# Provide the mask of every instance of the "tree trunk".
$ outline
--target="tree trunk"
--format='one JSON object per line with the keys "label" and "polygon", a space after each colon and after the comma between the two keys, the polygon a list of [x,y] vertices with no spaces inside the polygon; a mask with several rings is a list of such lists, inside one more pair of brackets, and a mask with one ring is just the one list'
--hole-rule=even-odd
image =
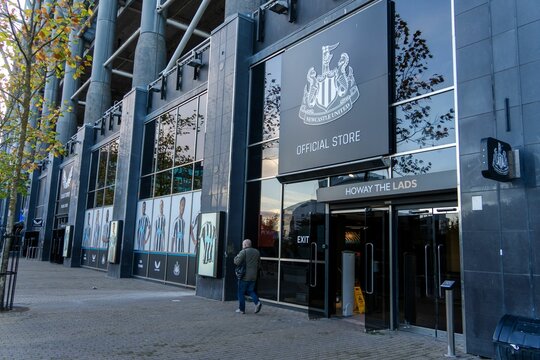
{"label": "tree trunk", "polygon": [[[10,189],[9,206],[6,231],[7,237],[5,237],[2,251],[0,259],[0,274],[6,274],[9,261],[9,253],[14,239],[11,235],[16,235],[12,232],[15,222],[18,188],[21,179],[24,151],[27,139],[27,130],[30,111],[31,91],[31,80],[32,64],[28,62],[25,70],[23,92],[23,103],[22,101],[23,112],[21,120],[21,127],[17,147],[17,157],[13,177],[9,185]],[[0,310],[4,310],[4,295],[7,276],[0,275]]]}

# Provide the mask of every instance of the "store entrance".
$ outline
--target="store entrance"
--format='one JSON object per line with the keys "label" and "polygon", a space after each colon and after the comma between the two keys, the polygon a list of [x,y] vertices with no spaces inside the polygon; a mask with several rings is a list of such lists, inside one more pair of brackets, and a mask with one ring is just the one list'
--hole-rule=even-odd
{"label": "store entrance", "polygon": [[400,323],[402,328],[426,328],[429,333],[438,336],[437,331],[446,331],[445,291],[440,286],[443,281],[448,280],[455,281],[456,285],[454,289],[454,328],[457,333],[462,333],[461,279],[460,268],[459,226],[458,210],[454,207],[439,208],[397,209],[397,231],[399,279],[399,303]]}
{"label": "store entrance", "polygon": [[[389,212],[387,208],[360,208],[362,209],[332,211],[330,219],[330,252],[331,270],[329,274],[329,300],[331,314],[354,319],[365,326],[366,331],[380,329],[389,328],[389,265],[388,261],[389,229]],[[352,291],[352,303],[348,300]]]}

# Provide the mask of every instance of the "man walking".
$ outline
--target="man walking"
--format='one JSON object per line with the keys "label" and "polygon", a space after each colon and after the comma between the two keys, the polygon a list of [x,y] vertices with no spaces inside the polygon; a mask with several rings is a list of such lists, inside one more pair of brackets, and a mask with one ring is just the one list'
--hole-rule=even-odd
{"label": "man walking", "polygon": [[255,306],[254,313],[258,313],[261,309],[262,305],[255,291],[255,285],[260,267],[260,252],[256,249],[252,248],[252,243],[250,239],[245,239],[242,244],[242,249],[234,259],[234,263],[238,266],[244,262],[246,270],[244,276],[238,280],[238,294],[239,308],[235,311],[238,313],[245,314],[245,300],[244,295],[247,293],[252,299]]}

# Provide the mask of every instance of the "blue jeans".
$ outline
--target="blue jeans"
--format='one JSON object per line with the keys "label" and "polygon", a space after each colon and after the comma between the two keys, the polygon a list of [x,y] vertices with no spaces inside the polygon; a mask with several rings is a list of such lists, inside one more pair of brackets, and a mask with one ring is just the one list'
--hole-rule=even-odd
{"label": "blue jeans", "polygon": [[259,299],[254,289],[255,289],[255,281],[250,281],[238,280],[238,293],[239,309],[243,312],[245,312],[245,300],[244,295],[247,293],[252,299],[255,305],[259,303]]}

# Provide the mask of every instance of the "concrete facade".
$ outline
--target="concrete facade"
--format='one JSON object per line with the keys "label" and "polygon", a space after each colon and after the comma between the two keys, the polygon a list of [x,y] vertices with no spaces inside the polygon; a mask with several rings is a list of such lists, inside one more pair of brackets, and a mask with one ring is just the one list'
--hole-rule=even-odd
{"label": "concrete facade", "polygon": [[[62,227],[55,224],[57,193],[63,168],[74,162],[73,185],[66,225],[74,226],[72,255],[64,259],[64,265],[93,267],[83,261],[84,233],[90,193],[106,192],[110,183],[93,189],[89,182],[96,181],[94,158],[111,140],[119,143],[113,202],[97,206],[112,206],[111,220],[123,221],[123,231],[119,262],[95,268],[107,271],[109,277],[122,278],[134,275],[136,256],[135,243],[140,202],[166,199],[165,195],[143,197],[144,178],[165,173],[150,161],[154,170],[145,173],[145,125],[159,122],[163,114],[174,112],[179,119],[183,105],[207,95],[202,186],[185,191],[190,195],[201,192],[200,213],[224,212],[223,237],[218,245],[216,277],[197,276],[195,284],[188,281],[180,285],[194,288],[197,296],[224,301],[235,299],[237,286],[232,259],[239,250],[242,239],[248,236],[251,203],[264,200],[250,198],[249,184],[269,179],[249,179],[250,153],[258,144],[250,140],[256,104],[256,86],[254,72],[259,66],[304,41],[314,38],[329,27],[378,2],[369,0],[309,1],[297,0],[296,21],[289,22],[288,14],[280,14],[261,8],[258,1],[226,1],[220,9],[224,21],[213,29],[209,41],[196,44],[183,55],[171,71],[161,75],[172,49],[167,50],[166,16],[155,13],[155,2],[144,0],[139,40],[134,52],[133,89],[111,107],[110,69],[101,66],[113,52],[117,2],[101,0],[100,5],[90,87],[86,96],[85,126],[72,134],[74,113],[61,121],[58,130],[65,142],[75,148],[75,153],[61,160],[52,158],[47,171],[36,177],[35,184],[42,178],[47,190],[41,200],[34,192],[32,204],[48,204],[43,212],[43,228],[26,227],[39,233],[42,260],[50,260],[55,234],[62,235]],[[504,313],[539,319],[540,295],[540,261],[538,256],[540,219],[539,163],[540,159],[540,126],[535,116],[540,105],[540,50],[537,39],[540,31],[540,5],[531,0],[448,0],[449,33],[452,39],[450,84],[434,90],[429,99],[443,93],[453,97],[456,137],[453,143],[440,145],[438,150],[455,150],[456,187],[431,194],[412,194],[383,201],[377,198],[351,201],[344,207],[385,205],[389,207],[390,219],[389,261],[391,265],[389,327],[397,330],[402,324],[398,292],[400,278],[396,245],[398,214],[405,204],[423,205],[452,204],[459,214],[459,242],[463,333],[467,353],[493,357],[492,332]],[[506,142],[519,151],[521,177],[508,182],[499,182],[482,177],[481,139],[492,137]],[[400,151],[392,151],[373,166],[352,164],[346,169],[380,170],[384,162]],[[344,211],[343,203],[331,202],[325,207],[326,226],[330,223],[330,211]],[[192,252],[185,261],[194,276],[198,252]],[[75,84],[65,81],[63,99],[70,99],[75,91]],[[391,117],[407,101],[390,101]],[[291,305],[277,297],[269,302],[309,310],[309,306]],[[279,193],[279,210],[284,212],[283,193]],[[295,184],[281,179],[280,190]],[[278,256],[275,264],[293,262]],[[325,234],[327,246],[332,236],[328,227]],[[160,260],[148,257],[148,263],[158,264]],[[95,252],[99,256],[106,254],[106,247]],[[279,231],[288,224],[280,218]],[[105,12],[100,8],[106,4],[112,7]],[[193,214],[192,227],[199,226]],[[159,150],[148,157],[157,159]],[[421,17],[420,24],[432,24]],[[405,3],[396,0],[397,9]],[[158,182],[152,178],[152,191]],[[323,179],[313,176],[305,181]],[[170,282],[164,275],[159,281]],[[192,164],[200,164],[198,156]]]}

